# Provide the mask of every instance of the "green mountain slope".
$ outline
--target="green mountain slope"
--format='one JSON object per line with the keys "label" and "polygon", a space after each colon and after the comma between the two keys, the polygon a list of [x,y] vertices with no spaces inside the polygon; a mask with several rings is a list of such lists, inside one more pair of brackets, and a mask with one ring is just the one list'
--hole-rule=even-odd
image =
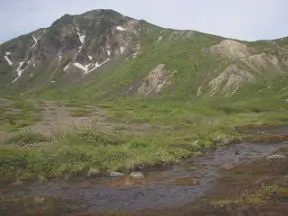
{"label": "green mountain slope", "polygon": [[236,41],[215,36],[191,31],[176,31],[156,28],[146,24],[145,31],[140,40],[141,48],[137,57],[133,59],[127,59],[120,65],[105,68],[99,73],[90,74],[88,79],[76,86],[66,88],[56,83],[49,87],[50,95],[67,97],[76,98],[80,100],[92,101],[114,99],[120,97],[170,99],[199,101],[216,100],[227,100],[234,101],[252,98],[265,98],[271,94],[276,97],[274,93],[281,90],[280,95],[284,92],[287,85],[288,57],[284,39],[275,41],[262,41],[249,43]]}

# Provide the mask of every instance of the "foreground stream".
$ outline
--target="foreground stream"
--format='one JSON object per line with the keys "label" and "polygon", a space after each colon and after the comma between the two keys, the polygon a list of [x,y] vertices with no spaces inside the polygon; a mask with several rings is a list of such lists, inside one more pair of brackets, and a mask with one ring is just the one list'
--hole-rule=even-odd
{"label": "foreground stream", "polygon": [[[219,147],[216,151],[208,153],[204,155],[165,169],[156,169],[143,172],[145,178],[135,180],[129,176],[100,178],[90,179],[80,178],[67,181],[51,181],[46,184],[33,183],[6,187],[0,193],[0,197],[5,198],[20,198],[37,197],[58,199],[57,203],[62,205],[71,212],[96,212],[104,210],[109,210],[113,211],[118,210],[130,212],[145,209],[159,209],[167,207],[172,207],[190,203],[203,196],[214,187],[221,175],[221,171],[232,167],[237,164],[248,162],[254,159],[263,157],[273,152],[279,148],[281,144],[258,144],[243,143],[225,147]],[[9,208],[1,207],[0,205],[0,210],[4,215],[8,215]]]}

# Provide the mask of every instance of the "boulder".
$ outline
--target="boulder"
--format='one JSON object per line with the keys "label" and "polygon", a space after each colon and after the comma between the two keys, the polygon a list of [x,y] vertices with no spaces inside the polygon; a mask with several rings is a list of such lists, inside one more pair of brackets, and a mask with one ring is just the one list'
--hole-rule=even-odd
{"label": "boulder", "polygon": [[287,158],[285,157],[287,156],[276,154],[272,155],[271,155],[267,157],[267,160],[279,160]]}
{"label": "boulder", "polygon": [[109,176],[114,177],[119,177],[124,176],[124,173],[111,171],[109,174]]}
{"label": "boulder", "polygon": [[100,173],[99,169],[95,168],[91,168],[88,170],[87,177],[92,177],[99,176],[101,172]]}
{"label": "boulder", "polygon": [[140,179],[144,178],[144,174],[141,172],[134,172],[130,173],[130,176],[136,179]]}
{"label": "boulder", "polygon": [[18,180],[12,184],[15,186],[19,186],[23,184],[24,183],[20,180]]}

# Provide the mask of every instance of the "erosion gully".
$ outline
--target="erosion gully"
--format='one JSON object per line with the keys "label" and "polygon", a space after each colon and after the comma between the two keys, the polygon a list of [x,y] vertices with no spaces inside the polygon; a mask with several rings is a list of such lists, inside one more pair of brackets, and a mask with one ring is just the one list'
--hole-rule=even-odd
{"label": "erosion gully", "polygon": [[[188,203],[192,203],[200,199],[211,191],[221,177],[222,171],[229,169],[238,164],[249,162],[255,159],[264,157],[276,151],[284,143],[258,143],[254,144],[246,143],[241,143],[223,147],[219,147],[214,151],[208,152],[201,156],[189,159],[179,164],[166,168],[157,168],[143,171],[145,178],[141,179],[134,179],[127,175],[120,177],[107,177],[90,179],[86,178],[75,178],[71,180],[52,180],[45,184],[35,183],[26,183],[19,185],[0,186],[0,197],[3,199],[22,199],[25,207],[25,199],[37,198],[39,203],[44,200],[56,200],[53,205],[61,206],[60,210],[57,210],[57,215],[76,215],[77,212],[95,213],[105,210],[113,211],[130,212],[142,211],[149,209],[162,209],[184,205]],[[0,206],[0,215],[21,215],[21,212],[17,212],[17,206],[9,205],[4,205],[3,202]],[[288,132],[287,128],[282,132],[283,128],[277,129],[273,128],[270,130],[257,130],[256,133],[270,133],[282,134]],[[42,215],[49,215],[42,211]],[[12,211],[12,207],[15,214],[10,214]]]}

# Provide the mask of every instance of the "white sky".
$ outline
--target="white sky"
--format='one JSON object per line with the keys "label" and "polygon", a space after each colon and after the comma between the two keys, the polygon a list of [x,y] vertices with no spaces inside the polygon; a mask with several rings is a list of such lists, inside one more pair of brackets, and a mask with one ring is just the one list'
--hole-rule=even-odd
{"label": "white sky", "polygon": [[1,29],[0,36],[0,43],[20,35],[37,29],[43,27],[48,27],[54,21],[66,13],[73,14],[80,14],[90,10],[105,8],[113,9],[125,15],[139,19],[144,19],[159,26],[180,29],[190,29],[219,35],[234,38],[246,40],[273,39],[288,36],[288,0],[176,0],[99,0],[4,0],[0,0],[0,25]]}

